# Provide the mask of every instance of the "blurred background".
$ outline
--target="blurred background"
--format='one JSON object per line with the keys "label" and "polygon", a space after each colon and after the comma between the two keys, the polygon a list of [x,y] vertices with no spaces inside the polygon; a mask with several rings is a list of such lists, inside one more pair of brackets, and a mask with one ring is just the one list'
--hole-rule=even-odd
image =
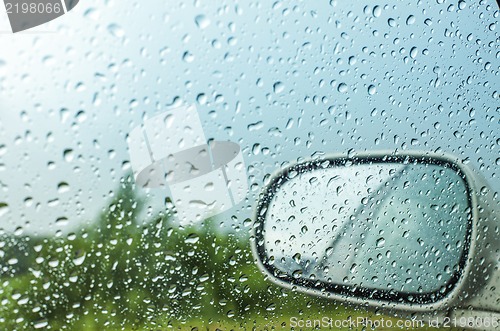
{"label": "blurred background", "polygon": [[[498,5],[493,1],[398,1],[389,3],[326,1],[227,2],[223,1],[84,1],[55,21],[12,35],[5,12],[0,10],[0,230],[1,301],[0,326],[7,330],[58,329],[72,330],[197,328],[289,328],[289,316],[345,316],[365,313],[273,286],[256,270],[249,250],[252,211],[259,193],[271,173],[292,161],[333,153],[349,155],[368,150],[418,150],[453,153],[484,176],[495,191],[499,192],[499,47]],[[196,103],[207,139],[233,141],[241,146],[247,169],[250,191],[244,202],[216,218],[185,228],[176,220],[167,191],[137,189],[130,175],[131,169],[127,141],[130,130],[169,107]]]}

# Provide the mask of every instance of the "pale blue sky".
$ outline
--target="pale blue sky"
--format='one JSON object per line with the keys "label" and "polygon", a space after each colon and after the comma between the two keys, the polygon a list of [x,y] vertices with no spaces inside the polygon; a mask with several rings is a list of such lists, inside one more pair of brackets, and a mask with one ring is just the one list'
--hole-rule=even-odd
{"label": "pale blue sky", "polygon": [[[241,219],[249,217],[265,175],[279,168],[280,163],[318,153],[346,153],[350,150],[397,149],[439,150],[460,156],[481,171],[496,191],[500,189],[498,172],[499,156],[499,28],[497,4],[491,0],[481,5],[467,1],[458,5],[457,1],[402,2],[374,8],[375,4],[308,1],[247,2],[197,1],[151,1],[147,2],[85,0],[69,13],[54,21],[25,34],[0,33],[0,145],[0,201],[10,205],[0,212],[0,227],[10,232],[22,225],[26,232],[66,232],[93,218],[117,187],[124,170],[122,164],[128,160],[126,134],[146,117],[159,113],[175,102],[197,103],[207,137],[237,142],[242,146],[249,173],[250,194],[246,203],[222,216],[229,226],[230,215],[235,214]],[[152,212],[160,211],[164,198],[160,191],[150,198]],[[7,17],[2,13],[0,28],[8,29]],[[68,221],[54,224],[64,216]],[[70,184],[58,189],[61,182]]]}

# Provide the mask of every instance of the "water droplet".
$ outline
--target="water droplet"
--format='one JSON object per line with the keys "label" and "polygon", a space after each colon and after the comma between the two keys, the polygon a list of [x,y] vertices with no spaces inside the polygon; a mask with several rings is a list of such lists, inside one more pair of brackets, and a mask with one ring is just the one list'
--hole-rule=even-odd
{"label": "water droplet", "polygon": [[186,237],[185,242],[186,243],[190,244],[194,244],[198,242],[200,238],[199,237],[197,234],[193,233],[191,234],[190,234]]}
{"label": "water droplet", "polygon": [[268,311],[272,311],[276,309],[276,305],[274,303],[272,303],[270,304],[266,307],[267,312]]}
{"label": "water droplet", "polygon": [[34,322],[33,326],[35,329],[39,329],[44,328],[48,326],[48,320],[46,319],[41,319]]}
{"label": "water droplet", "polygon": [[48,263],[49,266],[53,268],[56,268],[59,264],[59,260],[57,260],[53,259],[55,260],[50,260]]}
{"label": "water droplet", "polygon": [[412,47],[410,51],[410,57],[414,59],[415,59],[418,53],[418,51],[417,47]]}
{"label": "water droplet", "polygon": [[210,24],[210,20],[204,15],[200,14],[195,17],[195,22],[198,27],[198,28],[203,29],[207,28]]}
{"label": "water droplet", "polygon": [[188,51],[185,51],[183,54],[182,58],[184,62],[188,63],[192,63],[193,62],[195,58],[193,54]]}
{"label": "water droplet", "polygon": [[87,115],[86,115],[85,111],[82,110],[78,111],[78,112],[75,117],[76,119],[79,123],[83,123],[87,119]]}
{"label": "water droplet", "polygon": [[210,182],[208,183],[204,186],[204,190],[207,191],[213,191],[215,186],[214,187],[214,183]]}
{"label": "water droplet", "polygon": [[201,93],[199,94],[198,94],[197,98],[197,102],[201,105],[205,105],[207,103],[208,99],[206,95],[207,94]]}
{"label": "water droplet", "polygon": [[68,218],[66,217],[60,217],[56,219],[55,224],[58,226],[66,226],[68,223]]}
{"label": "water droplet", "polygon": [[9,211],[9,207],[7,203],[3,202],[0,202],[0,217],[4,215]]}
{"label": "water droplet", "polygon": [[63,152],[63,156],[65,161],[68,162],[72,162],[74,158],[74,153],[72,149],[65,149]]}
{"label": "water droplet", "polygon": [[10,265],[15,265],[19,262],[17,258],[12,258],[10,259],[6,262]]}
{"label": "water droplet", "polygon": [[376,92],[376,87],[373,85],[369,85],[368,88],[368,90],[367,90],[370,95],[374,95]]}
{"label": "water droplet", "polygon": [[92,20],[96,21],[98,20],[100,15],[98,10],[94,8],[88,8],[84,13],[84,17],[88,18]]}
{"label": "water droplet", "polygon": [[262,121],[259,121],[255,123],[250,123],[247,127],[248,130],[251,131],[256,131],[261,129],[265,126],[264,125]]}
{"label": "water droplet", "polygon": [[69,110],[66,108],[61,108],[59,114],[60,112],[60,119],[62,123],[63,123],[68,119],[70,114],[69,115]]}
{"label": "water droplet", "polygon": [[337,88],[340,93],[346,93],[348,89],[347,85],[345,83],[341,83],[337,86],[339,87]]}
{"label": "water droplet", "polygon": [[116,24],[117,23],[113,23],[109,25],[108,24],[107,30],[114,36],[118,38],[122,38],[125,34],[125,32],[122,27]]}
{"label": "water droplet", "polygon": [[86,87],[84,83],[82,82],[78,82],[75,86],[75,90],[78,92],[82,92],[86,90]]}
{"label": "water droplet", "polygon": [[273,87],[274,93],[278,94],[282,92],[283,92],[285,87],[283,83],[278,81],[279,82],[274,83]]}
{"label": "water droplet", "polygon": [[58,193],[63,193],[68,192],[70,188],[68,183],[64,182],[60,182],[57,187],[58,191]]}
{"label": "water droplet", "polygon": [[86,254],[82,254],[82,255],[73,259],[73,262],[75,266],[79,266],[83,264],[86,258]]}
{"label": "water droplet", "polygon": [[415,17],[416,16],[410,15],[409,15],[406,20],[406,24],[409,25],[410,25],[414,24],[416,20]]}

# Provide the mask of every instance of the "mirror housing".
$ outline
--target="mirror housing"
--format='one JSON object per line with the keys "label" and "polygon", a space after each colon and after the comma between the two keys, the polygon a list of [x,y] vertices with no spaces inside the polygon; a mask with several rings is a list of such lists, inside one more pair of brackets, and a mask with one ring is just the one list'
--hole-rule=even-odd
{"label": "mirror housing", "polygon": [[[500,219],[498,193],[492,191],[485,179],[478,173],[457,158],[449,155],[424,152],[413,152],[395,153],[380,151],[347,156],[343,155],[332,155],[289,165],[272,176],[262,191],[254,215],[255,220],[252,239],[252,250],[256,261],[260,269],[273,282],[283,287],[346,303],[400,312],[404,315],[418,316],[422,319],[429,318],[470,315],[470,310],[500,318]],[[352,167],[362,164],[382,164],[380,163],[413,164],[437,164],[456,170],[462,177],[467,189],[469,212],[467,235],[464,247],[463,260],[459,266],[457,276],[441,295],[435,295],[423,300],[406,300],[397,295],[391,295],[391,291],[381,291],[377,289],[363,288],[361,284],[356,284],[347,290],[338,283],[318,280],[313,273],[313,279],[306,279],[293,274],[293,269],[282,265],[280,270],[269,261],[265,227],[271,202],[284,183],[315,169],[334,167]],[[305,258],[301,262],[306,264],[302,268],[301,275],[311,275],[311,263],[306,262],[312,258]],[[293,261],[295,256],[286,256],[283,261]],[[283,236],[284,241],[289,239]]]}

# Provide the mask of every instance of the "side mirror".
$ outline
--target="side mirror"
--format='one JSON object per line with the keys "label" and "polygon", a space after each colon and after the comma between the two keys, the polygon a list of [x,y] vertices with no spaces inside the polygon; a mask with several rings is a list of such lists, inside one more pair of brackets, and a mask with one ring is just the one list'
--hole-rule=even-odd
{"label": "side mirror", "polygon": [[[500,323],[500,226],[498,197],[488,187],[485,180],[460,161],[449,156],[414,152],[405,154],[372,153],[349,158],[343,157],[330,157],[293,164],[272,177],[262,193],[256,209],[252,249],[262,271],[274,282],[282,286],[348,303],[406,312],[413,315],[451,317],[485,316]],[[488,330],[483,324],[480,329]]]}

